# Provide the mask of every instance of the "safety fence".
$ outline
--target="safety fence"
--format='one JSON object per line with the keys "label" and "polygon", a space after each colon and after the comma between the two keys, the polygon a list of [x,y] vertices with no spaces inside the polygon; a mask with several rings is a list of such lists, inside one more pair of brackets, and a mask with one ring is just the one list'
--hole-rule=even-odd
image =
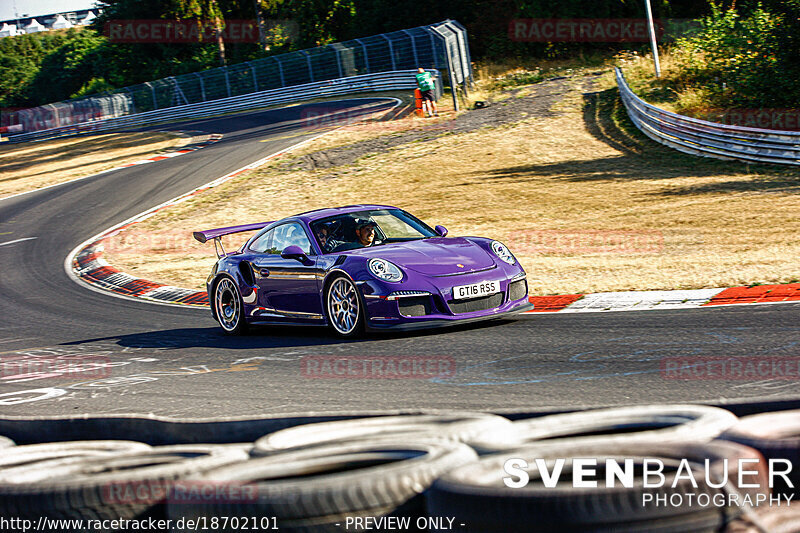
{"label": "safety fence", "polygon": [[615,72],[621,98],[631,120],[645,135],[662,144],[689,154],[722,159],[794,165],[800,165],[800,132],[764,129],[723,124],[706,121],[669,112],[647,103],[633,93],[627,84],[622,71],[617,67]]}
{"label": "safety fence", "polygon": [[[403,70],[343,78],[293,86],[215,100],[207,102],[177,106],[164,109],[82,123],[15,135],[9,138],[13,142],[27,141],[86,132],[102,132],[185,119],[200,119],[229,113],[318,98],[365,92],[412,89],[416,87],[415,70]],[[428,70],[434,76],[437,94],[441,96],[441,76],[437,70]]]}
{"label": "safety fence", "polygon": [[153,81],[120,89],[112,93],[76,99],[9,113],[3,117],[2,125],[14,141],[29,138],[19,135],[114,118],[219,101],[239,96],[261,94],[280,89],[285,93],[298,87],[306,87],[328,81],[381,73],[401,71],[420,67],[442,71],[451,87],[461,87],[464,92],[473,81],[466,30],[457,22],[449,20],[437,24],[398,31],[264,58],[248,62]]}

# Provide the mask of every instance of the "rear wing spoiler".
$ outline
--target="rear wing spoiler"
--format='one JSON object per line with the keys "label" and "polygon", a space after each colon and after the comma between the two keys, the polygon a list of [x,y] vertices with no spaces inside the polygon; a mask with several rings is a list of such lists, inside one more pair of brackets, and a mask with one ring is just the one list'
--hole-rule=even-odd
{"label": "rear wing spoiler", "polygon": [[227,235],[251,231],[259,230],[273,223],[273,221],[241,225],[193,232],[193,237],[199,242],[204,244],[209,240],[214,240],[215,250],[218,257],[222,257],[226,253],[222,245],[221,237]]}

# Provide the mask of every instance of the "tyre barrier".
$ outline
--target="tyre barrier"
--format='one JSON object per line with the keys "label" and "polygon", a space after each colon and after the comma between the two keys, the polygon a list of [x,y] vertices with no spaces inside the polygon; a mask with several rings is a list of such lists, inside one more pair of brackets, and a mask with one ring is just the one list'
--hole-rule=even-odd
{"label": "tyre barrier", "polygon": [[372,442],[377,439],[397,439],[405,441],[418,436],[463,442],[482,434],[492,434],[511,438],[514,425],[508,419],[496,415],[480,413],[454,413],[450,415],[390,416],[301,425],[269,434],[257,440],[251,453],[255,457],[265,456],[285,451],[301,448],[306,448],[338,442],[356,442],[368,439]]}
{"label": "tyre barrier", "polygon": [[49,477],[52,472],[51,467],[62,465],[67,461],[79,462],[91,458],[96,458],[114,456],[118,454],[133,453],[150,450],[150,446],[138,442],[117,440],[119,441],[82,441],[36,444],[19,446],[4,450],[0,460],[0,481],[22,479],[30,482]]}
{"label": "tyre barrier", "polygon": [[791,492],[800,497],[800,410],[792,410],[774,413],[765,413],[743,417],[732,427],[722,434],[721,438],[749,446],[759,451],[768,459],[785,459],[790,461],[792,465],[797,465],[788,476],[793,487],[789,487],[782,477],[777,477],[773,493],[780,493]]}
{"label": "tyre barrier", "polygon": [[557,439],[567,441],[579,439],[616,438],[623,442],[658,440],[665,443],[682,442],[687,440],[698,441],[709,441],[736,423],[738,418],[730,412],[720,408],[700,405],[675,405],[638,406],[593,410],[547,416],[531,419],[524,419],[514,422],[514,432],[510,435],[490,433],[466,441],[482,455],[517,448],[536,441]]}
{"label": "tyre barrier", "polygon": [[[724,504],[707,506],[686,505],[681,497],[735,495],[752,500],[769,495],[767,459],[799,457],[800,410],[737,418],[725,410],[689,405],[662,405],[569,413],[516,421],[483,413],[399,415],[335,420],[325,415],[306,416],[307,425],[273,423],[275,430],[243,443],[238,433],[229,436],[232,443],[155,446],[140,442],[117,440],[25,444],[4,448],[0,456],[0,517],[75,519],[170,519],[173,531],[193,530],[189,522],[226,517],[227,525],[216,522],[215,531],[240,531],[246,520],[260,519],[259,530],[319,532],[367,529],[374,531],[399,530],[377,526],[345,526],[346,520],[391,518],[408,520],[403,531],[526,532],[586,531],[643,532],[722,531],[729,533],[799,531],[800,508]],[[606,459],[631,462],[633,484],[605,487]],[[595,460],[595,487],[574,487],[572,474],[585,458]],[[654,488],[642,484],[646,460],[660,460],[666,482]],[[528,479],[516,489],[503,482],[516,474],[505,469],[508,459],[525,460]],[[555,485],[545,485],[545,466],[552,477],[558,460],[562,469]],[[740,472],[758,481],[753,489],[735,484]],[[680,499],[679,505],[653,505],[646,502],[671,497]],[[472,443],[485,455],[489,444],[495,446],[493,454],[479,456]],[[694,474],[690,482],[683,467]],[[738,460],[750,461],[744,470]]]}
{"label": "tyre barrier", "polygon": [[252,498],[246,502],[216,502],[204,505],[169,505],[168,514],[172,519],[223,516],[246,518],[252,516],[268,516],[274,518],[282,531],[342,531],[341,524],[347,516],[401,516],[417,518],[425,515],[422,494],[436,478],[448,471],[477,459],[475,452],[463,443],[432,440],[428,442],[408,440],[400,444],[334,444],[262,457],[210,471],[196,481],[252,483]]}
{"label": "tyre barrier", "polygon": [[745,520],[737,520],[733,522],[726,528],[724,533],[800,533],[800,504],[794,503],[793,504],[771,509],[761,509],[757,510],[749,521]]}
{"label": "tyre barrier", "polygon": [[107,456],[102,455],[75,457],[45,461],[46,465],[19,465],[13,472],[0,478],[0,516],[12,516],[35,521],[43,517],[54,520],[76,518],[110,520],[123,519],[160,518],[165,516],[165,500],[170,482],[248,458],[247,452],[219,446],[177,445],[151,448],[132,452],[122,452]]}

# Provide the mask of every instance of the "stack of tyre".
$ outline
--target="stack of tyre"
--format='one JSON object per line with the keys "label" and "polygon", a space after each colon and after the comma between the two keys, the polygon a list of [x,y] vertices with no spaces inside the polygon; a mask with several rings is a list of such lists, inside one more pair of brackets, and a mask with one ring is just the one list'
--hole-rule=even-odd
{"label": "stack of tyre", "polygon": [[[785,486],[768,487],[768,458],[800,461],[800,410],[739,417],[723,409],[694,405],[663,405],[594,410],[513,421],[493,414],[471,413],[374,417],[300,425],[266,435],[252,444],[151,446],[134,441],[90,441],[14,446],[12,441],[0,439],[0,516],[35,519],[39,517],[96,519],[139,518],[171,519],[175,531],[192,530],[203,524],[216,530],[271,529],[304,532],[371,530],[502,532],[622,531],[627,532],[800,531],[800,513],[787,506],[752,508],[735,504],[699,505],[698,495],[738,494],[755,501],[758,495],[794,493],[800,476],[794,472]],[[605,486],[604,460],[632,461],[635,481],[627,486]],[[596,486],[574,487],[572,472],[580,466],[576,459],[596,459]],[[665,482],[655,489],[642,482],[646,461],[656,459],[663,463]],[[737,487],[741,458],[750,460],[746,479],[756,487]],[[509,458],[524,466],[525,478],[507,472]],[[560,475],[554,485],[551,476],[560,459]],[[685,463],[696,475],[680,473]]]}

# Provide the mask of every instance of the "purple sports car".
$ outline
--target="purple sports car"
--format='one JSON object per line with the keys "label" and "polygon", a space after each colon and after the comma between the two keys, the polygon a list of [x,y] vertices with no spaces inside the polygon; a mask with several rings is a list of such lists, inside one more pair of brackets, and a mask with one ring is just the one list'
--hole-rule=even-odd
{"label": "purple sports car", "polygon": [[[195,232],[194,237],[203,244],[213,238],[219,259],[206,283],[213,316],[227,334],[240,334],[251,324],[287,324],[330,325],[339,336],[355,336],[362,330],[401,330],[442,326],[487,319],[532,309],[527,297],[526,273],[511,252],[501,242],[481,237],[446,237],[447,231],[442,225],[433,229],[412,215],[396,207],[376,205],[356,205],[345,207],[315,210],[276,221]],[[224,235],[261,229],[236,251],[225,253],[220,238]]]}

